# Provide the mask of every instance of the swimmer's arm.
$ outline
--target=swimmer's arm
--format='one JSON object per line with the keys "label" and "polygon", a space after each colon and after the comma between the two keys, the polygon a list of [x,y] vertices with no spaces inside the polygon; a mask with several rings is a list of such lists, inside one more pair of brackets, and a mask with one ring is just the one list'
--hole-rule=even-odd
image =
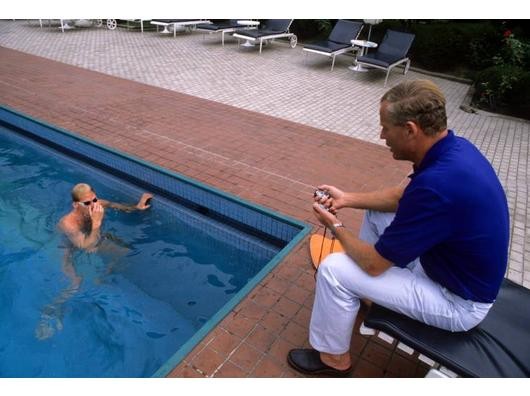
{"label": "swimmer's arm", "polygon": [[153,197],[153,194],[148,193],[144,193],[137,204],[123,204],[110,201],[102,199],[99,199],[99,201],[104,208],[110,208],[119,210],[127,212],[130,212],[138,210],[144,210],[150,207],[150,204],[147,204],[147,201]]}
{"label": "swimmer's arm", "polygon": [[90,249],[96,246],[100,238],[100,227],[93,225],[91,232],[88,235],[79,230],[69,227],[61,222],[59,225],[59,229],[65,234],[75,247],[83,249]]}
{"label": "swimmer's arm", "polygon": [[98,203],[99,201],[104,208],[109,208],[127,212],[131,212],[137,210],[136,205],[132,204],[123,204],[105,200],[99,198]]}

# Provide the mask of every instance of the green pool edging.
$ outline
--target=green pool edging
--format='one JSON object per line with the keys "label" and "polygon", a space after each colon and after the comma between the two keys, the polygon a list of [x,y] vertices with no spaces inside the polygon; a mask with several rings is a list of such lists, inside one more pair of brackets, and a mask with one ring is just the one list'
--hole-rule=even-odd
{"label": "green pool edging", "polygon": [[290,252],[310,231],[311,227],[302,231],[287,245],[265,266],[237,293],[211,318],[183,345],[179,349],[173,356],[152,375],[152,377],[166,377],[201,340],[220,323],[222,319],[226,316],[264,279]]}
{"label": "green pool edging", "polygon": [[124,153],[106,145],[95,142],[90,139],[40,120],[0,103],[0,121],[24,130],[24,125],[16,122],[16,118],[21,118],[31,123],[37,124],[55,131],[94,147],[107,151],[115,155],[140,164],[186,183],[233,201],[241,205],[276,219],[300,228],[300,230],[292,240],[285,246],[237,293],[219,310],[154,373],[151,377],[164,377],[168,375],[199,342],[227,315],[286,257],[292,250],[299,243],[310,233],[313,227],[301,221],[281,214],[258,204],[252,203],[236,196],[205,184],[201,182],[149,162],[133,155]]}
{"label": "green pool edging", "polygon": [[250,208],[279,220],[295,225],[303,229],[310,226],[303,222],[294,218],[280,214],[270,209],[255,203],[251,203],[235,195],[205,184],[204,183],[147,161],[134,155],[125,153],[111,147],[95,142],[88,138],[80,136],[62,128],[58,127],[37,119],[4,105],[0,105],[0,121],[4,121],[21,129],[23,129],[18,125],[4,120],[2,116],[2,111],[8,112],[18,117],[24,118],[31,122],[38,124],[83,142],[90,145],[107,151],[118,156],[138,163],[189,184],[236,202],[248,208]]}

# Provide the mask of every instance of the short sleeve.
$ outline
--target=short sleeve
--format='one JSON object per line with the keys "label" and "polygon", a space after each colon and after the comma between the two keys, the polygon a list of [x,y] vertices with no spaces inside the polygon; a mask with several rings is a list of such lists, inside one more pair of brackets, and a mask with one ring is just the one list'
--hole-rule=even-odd
{"label": "short sleeve", "polygon": [[405,191],[399,203],[396,215],[393,221],[385,230],[383,234],[375,245],[375,249],[379,254],[399,267],[404,267],[431,248],[447,239],[452,231],[449,202],[433,189],[426,187],[413,187],[409,186]]}

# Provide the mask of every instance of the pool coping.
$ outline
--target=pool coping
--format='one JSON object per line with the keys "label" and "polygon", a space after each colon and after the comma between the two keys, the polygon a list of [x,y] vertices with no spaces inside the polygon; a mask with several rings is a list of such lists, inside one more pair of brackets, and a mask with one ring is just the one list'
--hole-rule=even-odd
{"label": "pool coping", "polygon": [[[128,154],[103,144],[98,143],[88,138],[77,135],[65,129],[36,118],[7,106],[0,104],[0,124],[7,124],[18,129],[24,130],[28,127],[24,122],[36,124],[112,154],[136,163],[211,193],[232,201],[238,204],[256,211],[262,214],[300,228],[294,237],[240,290],[234,295],[188,340],[150,377],[166,377],[200,342],[208,334],[278,265],[312,230],[312,226],[304,222],[265,207],[243,199],[235,195],[205,184],[199,181],[162,167],[133,155]],[[16,122],[23,118],[23,122]],[[61,144],[53,142],[57,145]]]}

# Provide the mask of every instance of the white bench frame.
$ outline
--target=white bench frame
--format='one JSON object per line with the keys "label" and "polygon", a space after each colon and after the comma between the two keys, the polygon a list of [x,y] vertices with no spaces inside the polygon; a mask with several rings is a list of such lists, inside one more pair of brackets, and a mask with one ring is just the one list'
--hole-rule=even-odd
{"label": "white bench frame", "polygon": [[354,52],[358,51],[358,47],[352,45],[352,46],[344,48],[343,49],[331,52],[321,51],[313,49],[307,48],[303,48],[303,51],[314,53],[330,57],[332,58],[331,72],[333,70],[336,56],[344,54],[348,52]]}
{"label": "white bench frame", "polygon": [[177,22],[169,22],[151,21],[150,23],[157,26],[157,33],[158,31],[159,26],[164,26],[164,31],[163,29],[162,33],[166,34],[170,33],[168,29],[169,26],[173,26],[173,36],[176,37],[177,27],[183,27],[188,28],[191,30],[199,24],[204,23],[213,23],[209,20],[189,20],[191,21]]}
{"label": "white bench frame", "polygon": [[264,36],[256,38],[243,35],[236,33],[232,36],[238,38],[238,48],[240,45],[240,39],[248,40],[255,42],[259,40],[260,47],[259,51],[260,55],[262,51],[262,46],[264,41],[273,40],[277,38],[289,38],[289,43],[291,48],[295,48],[297,43],[297,36],[293,33],[286,32],[288,33],[280,33],[272,35]]}

